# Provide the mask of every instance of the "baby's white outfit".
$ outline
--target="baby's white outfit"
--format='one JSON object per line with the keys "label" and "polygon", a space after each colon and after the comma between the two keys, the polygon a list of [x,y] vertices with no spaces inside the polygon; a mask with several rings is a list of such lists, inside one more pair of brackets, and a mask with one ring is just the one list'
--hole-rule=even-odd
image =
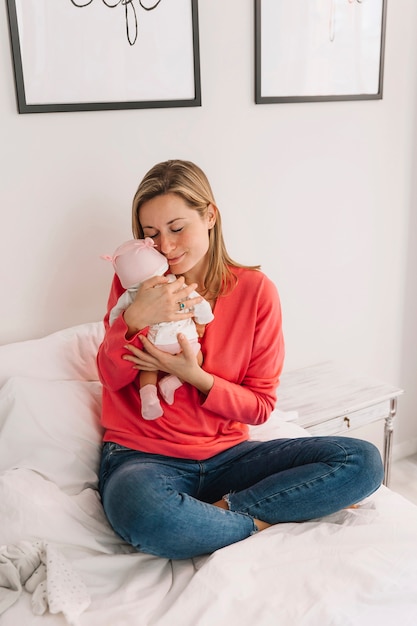
{"label": "baby's white outfit", "polygon": [[[196,354],[199,350],[198,337],[195,322],[203,325],[211,322],[214,318],[210,305],[205,299],[194,307],[193,318],[169,322],[163,322],[150,326],[147,337],[155,346],[164,351],[174,354],[178,353],[180,349],[177,338],[179,333],[183,333],[190,343],[196,345]],[[109,322],[111,326],[115,319],[132,304],[136,296],[137,287],[126,290],[119,298],[117,303],[110,312]],[[170,283],[176,280],[176,276],[171,274],[167,276]],[[194,298],[200,295],[194,290],[188,298]]]}

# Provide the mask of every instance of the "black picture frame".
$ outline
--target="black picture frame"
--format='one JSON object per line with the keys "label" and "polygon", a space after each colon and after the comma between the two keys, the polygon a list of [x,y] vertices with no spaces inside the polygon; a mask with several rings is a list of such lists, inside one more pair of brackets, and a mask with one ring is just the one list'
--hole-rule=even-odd
{"label": "black picture frame", "polygon": [[255,16],[255,104],[383,99],[383,82],[387,0],[324,0],[319,11],[317,2],[312,3],[306,0],[254,0]]}
{"label": "black picture frame", "polygon": [[[31,0],[7,0],[11,51],[14,69],[18,113],[63,112],[201,106],[201,94],[198,9],[198,0]],[[94,21],[93,14],[101,18]],[[155,30],[150,32],[150,22]]]}

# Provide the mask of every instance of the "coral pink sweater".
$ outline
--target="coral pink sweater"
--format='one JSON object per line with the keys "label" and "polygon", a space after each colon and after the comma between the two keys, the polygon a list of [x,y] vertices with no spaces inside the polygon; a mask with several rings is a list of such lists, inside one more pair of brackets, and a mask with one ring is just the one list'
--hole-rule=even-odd
{"label": "coral pink sweater", "polygon": [[99,349],[97,360],[103,391],[102,424],[105,430],[104,441],[111,441],[136,450],[175,457],[204,460],[249,438],[247,424],[261,424],[267,420],[276,403],[276,390],[283,364],[284,352],[280,301],[275,285],[260,271],[237,268],[232,268],[239,281],[229,294],[218,298],[214,310],[214,321],[207,325],[201,344],[204,357],[203,368],[214,376],[214,385],[206,397],[190,384],[184,384],[176,391],[174,405],[168,405],[161,399],[164,415],[156,420],[146,421],[141,416],[136,370],[121,356],[127,352],[123,346],[129,343],[142,347],[137,335],[126,340],[127,327],[122,316],[118,317],[110,328],[108,322],[109,313],[123,291],[117,276],[113,281],[108,303],[108,312],[104,320],[106,331],[104,340]]}

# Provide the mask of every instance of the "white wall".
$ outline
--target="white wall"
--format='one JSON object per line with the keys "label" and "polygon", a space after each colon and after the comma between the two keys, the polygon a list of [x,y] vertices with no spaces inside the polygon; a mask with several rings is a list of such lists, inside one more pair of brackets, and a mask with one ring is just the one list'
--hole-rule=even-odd
{"label": "white wall", "polygon": [[414,374],[417,370],[416,271],[417,136],[416,119],[417,91],[417,3],[413,0],[388,0],[384,95],[380,101],[254,105],[253,0],[199,0],[202,89],[203,106],[192,108],[18,115],[17,111],[5,3],[0,3],[0,145],[1,189],[0,269],[3,298],[0,343],[40,336],[57,329],[103,317],[112,270],[99,257],[130,236],[130,204],[141,176],[157,161],[179,157],[196,161],[208,174],[223,216],[230,253],[241,262],[260,263],[279,287],[284,311],[288,369],[330,359],[404,387],[407,393],[401,400],[395,441],[405,447],[417,444],[417,393]]}

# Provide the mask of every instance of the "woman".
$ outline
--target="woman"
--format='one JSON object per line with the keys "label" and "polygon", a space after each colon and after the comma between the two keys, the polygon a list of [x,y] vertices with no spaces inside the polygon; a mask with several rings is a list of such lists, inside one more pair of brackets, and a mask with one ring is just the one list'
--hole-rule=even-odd
{"label": "woman", "polygon": [[[116,276],[113,281],[105,320],[106,334],[97,357],[103,392],[102,424],[105,430],[100,475],[100,489],[104,510],[115,531],[138,550],[167,558],[182,559],[212,552],[280,522],[301,521],[324,516],[360,501],[378,488],[384,476],[379,451],[369,442],[339,437],[312,437],[261,442],[248,441],[248,424],[260,424],[266,421],[274,407],[284,355],[280,301],[274,284],[256,267],[245,267],[230,259],[223,241],[220,214],[205,174],[192,162],[176,160],[157,164],[143,177],[133,201],[133,233],[136,238],[150,237],[169,263],[169,272],[177,276],[175,283],[158,276],[143,282],[133,303],[109,327],[108,316],[124,289]],[[214,317],[201,340],[204,361],[201,367],[185,337],[179,336],[182,353],[174,355],[161,352],[146,339],[146,330],[151,324],[193,317],[193,308],[203,297],[211,303]],[[176,392],[174,404],[164,404],[162,417],[152,421],[143,420],[135,381],[138,371],[161,371],[177,377],[184,383]],[[194,289],[200,297],[188,297]]]}

